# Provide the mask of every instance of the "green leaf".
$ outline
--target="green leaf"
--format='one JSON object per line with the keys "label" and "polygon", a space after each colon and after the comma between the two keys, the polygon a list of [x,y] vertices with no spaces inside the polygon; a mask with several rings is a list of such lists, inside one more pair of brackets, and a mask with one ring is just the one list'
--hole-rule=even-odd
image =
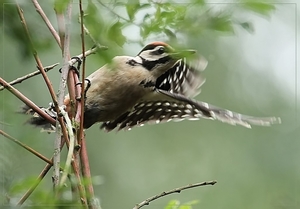
{"label": "green leaf", "polygon": [[198,200],[194,200],[189,202],[188,202],[180,205],[179,209],[192,209],[192,206],[197,204],[200,202]]}
{"label": "green leaf", "polygon": [[54,4],[54,8],[56,12],[60,14],[64,13],[64,11],[65,11],[67,7],[70,2],[70,0],[55,0]]}
{"label": "green leaf", "polygon": [[212,29],[218,31],[225,32],[229,32],[233,33],[234,31],[232,24],[232,21],[230,20],[226,17],[215,16],[210,18],[208,26]]}
{"label": "green leaf", "polygon": [[245,8],[249,9],[257,13],[264,15],[266,15],[266,16],[270,14],[270,12],[271,12],[275,10],[275,6],[272,4],[260,2],[246,2],[242,4]]}
{"label": "green leaf", "polygon": [[90,36],[98,42],[98,41],[102,40],[101,36],[104,34],[103,31],[105,27],[105,24],[103,20],[101,14],[100,16],[99,11],[94,3],[90,0],[88,2],[87,8],[85,10],[84,19],[84,23],[88,30],[89,30]]}
{"label": "green leaf", "polygon": [[138,3],[130,3],[126,4],[126,10],[130,20],[133,20],[136,13],[139,9],[140,8],[140,4]]}
{"label": "green leaf", "polygon": [[178,200],[172,200],[170,201],[169,201],[167,205],[166,205],[164,209],[177,209],[179,207],[180,203]]}
{"label": "green leaf", "polygon": [[186,14],[187,7],[186,6],[182,6],[179,4],[180,6],[175,7],[176,19],[181,20],[183,20]]}
{"label": "green leaf", "polygon": [[123,24],[122,23],[118,21],[109,28],[107,36],[109,37],[107,38],[109,38],[120,46],[123,46],[126,41],[126,39],[122,33],[122,28]]}
{"label": "green leaf", "polygon": [[98,10],[95,4],[90,0],[88,0],[88,5],[86,11],[87,15],[93,16],[97,15],[98,11]]}

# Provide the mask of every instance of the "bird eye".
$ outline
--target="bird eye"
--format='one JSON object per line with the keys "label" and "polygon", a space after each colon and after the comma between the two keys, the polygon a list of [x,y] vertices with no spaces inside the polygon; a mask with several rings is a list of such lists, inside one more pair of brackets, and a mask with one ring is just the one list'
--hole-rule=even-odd
{"label": "bird eye", "polygon": [[161,47],[157,50],[159,54],[163,54],[165,52],[165,48],[163,47]]}

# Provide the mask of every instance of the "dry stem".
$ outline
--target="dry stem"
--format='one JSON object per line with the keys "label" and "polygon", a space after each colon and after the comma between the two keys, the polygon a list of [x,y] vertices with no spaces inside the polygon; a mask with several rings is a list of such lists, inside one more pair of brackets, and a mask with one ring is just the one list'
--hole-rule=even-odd
{"label": "dry stem", "polygon": [[199,183],[191,184],[168,191],[166,191],[156,195],[149,198],[136,205],[133,209],[139,209],[144,206],[147,205],[148,205],[153,201],[160,198],[173,193],[179,193],[184,190],[196,187],[209,185],[213,185],[217,183],[217,181],[207,181],[209,182],[205,182]]}

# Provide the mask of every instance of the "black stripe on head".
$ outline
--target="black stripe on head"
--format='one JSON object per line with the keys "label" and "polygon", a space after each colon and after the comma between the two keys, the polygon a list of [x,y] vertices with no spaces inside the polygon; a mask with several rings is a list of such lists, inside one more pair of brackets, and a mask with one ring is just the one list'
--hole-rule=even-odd
{"label": "black stripe on head", "polygon": [[143,51],[152,50],[156,47],[158,46],[156,45],[151,44],[147,45],[140,51],[138,55],[140,55]]}
{"label": "black stripe on head", "polygon": [[144,51],[150,50],[150,51],[160,46],[164,48],[166,52],[172,52],[174,49],[167,44],[163,42],[154,42],[152,43],[147,45],[137,54],[139,55]]}
{"label": "black stripe on head", "polygon": [[147,60],[140,56],[139,57],[141,58],[143,67],[145,67],[148,71],[152,71],[156,65],[159,65],[164,64],[171,60],[171,57],[170,56],[166,56],[161,58],[157,60]]}

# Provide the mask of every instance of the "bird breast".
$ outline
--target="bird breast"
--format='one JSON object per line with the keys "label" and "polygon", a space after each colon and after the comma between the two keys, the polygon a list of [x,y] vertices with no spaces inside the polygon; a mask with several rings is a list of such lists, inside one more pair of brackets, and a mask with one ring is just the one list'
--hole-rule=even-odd
{"label": "bird breast", "polygon": [[104,66],[96,71],[88,77],[91,85],[86,92],[85,109],[85,127],[90,126],[96,122],[101,122],[113,120],[125,112],[131,109],[143,96],[152,90],[143,87],[140,83],[146,79],[153,79],[148,71],[139,66],[133,66],[126,64],[132,57],[123,56],[121,57],[114,58],[113,62]]}

